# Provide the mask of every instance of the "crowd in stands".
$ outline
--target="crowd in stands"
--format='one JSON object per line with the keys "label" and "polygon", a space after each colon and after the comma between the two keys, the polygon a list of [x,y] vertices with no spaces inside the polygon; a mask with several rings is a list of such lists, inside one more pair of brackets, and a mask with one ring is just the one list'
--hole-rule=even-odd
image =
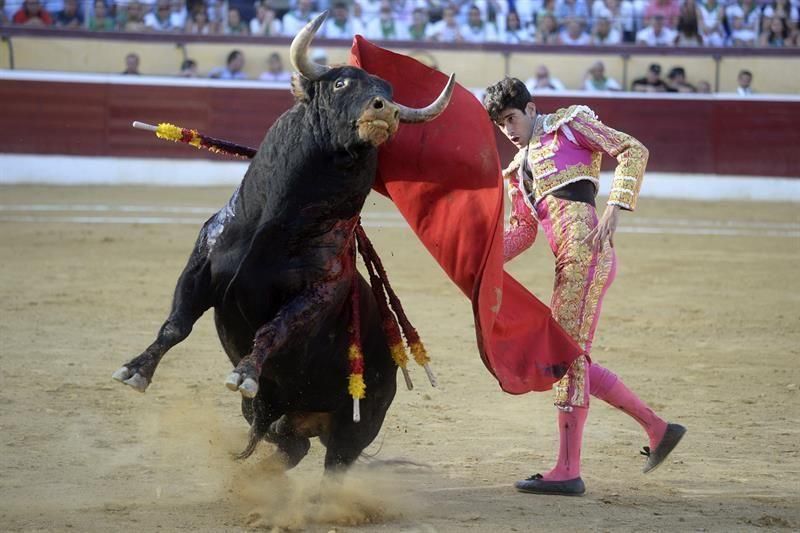
{"label": "crowd in stands", "polygon": [[256,0],[153,0],[0,0],[0,25],[21,25],[80,28],[92,31],[173,32],[206,35],[292,36],[320,10],[331,10],[331,16],[320,32],[323,37],[350,40],[357,33],[374,40],[401,40],[458,43],[548,44],[601,46],[625,43],[654,46],[800,47],[798,29],[800,0],[453,0]]}
{"label": "crowd in stands", "polygon": [[[713,93],[709,81],[700,80],[693,84],[688,81],[685,69],[679,66],[672,67],[665,79],[661,77],[661,66],[655,63],[650,65],[645,75],[632,81],[629,90],[633,92],[666,93]],[[626,90],[617,80],[606,75],[603,61],[596,61],[587,70],[582,85],[571,89],[589,92],[617,92]],[[247,80],[248,76],[244,73],[245,59],[244,53],[239,50],[232,50],[228,55],[225,65],[214,67],[210,70],[207,77],[215,79],[232,80]],[[540,65],[525,83],[531,94],[536,95],[567,90],[565,84],[550,74],[549,68],[545,65]],[[266,60],[267,69],[258,76],[259,81],[288,83],[291,79],[291,73],[285,69],[281,56],[277,53],[271,53]],[[747,96],[753,94],[752,84],[753,76],[749,70],[741,70],[737,78],[737,95]],[[188,78],[198,78],[203,77],[195,60],[187,59],[182,62],[178,76]],[[125,58],[125,67],[121,74],[126,75],[139,75],[140,57],[134,53],[128,53]],[[327,64],[327,57],[322,49],[317,49],[312,52],[312,59],[319,64]],[[482,95],[476,94],[481,100]]]}

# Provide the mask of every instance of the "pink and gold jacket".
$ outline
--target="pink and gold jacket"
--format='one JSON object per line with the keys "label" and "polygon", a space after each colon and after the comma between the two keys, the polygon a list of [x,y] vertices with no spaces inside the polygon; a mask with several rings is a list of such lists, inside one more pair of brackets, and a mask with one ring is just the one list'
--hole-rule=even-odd
{"label": "pink and gold jacket", "polygon": [[[618,163],[616,168],[608,201],[608,205],[616,205],[631,212],[635,209],[648,157],[648,150],[635,138],[604,125],[589,107],[574,105],[545,116],[542,121],[540,131],[535,131],[528,146],[519,151],[512,162],[502,173],[509,181],[509,193],[512,209],[511,223],[504,236],[506,261],[510,260],[532,244],[536,234],[535,204],[547,195],[571,183],[582,180],[590,180],[598,189],[600,170],[603,152],[615,157]],[[532,198],[525,194],[526,189],[523,185],[522,163],[526,157],[533,180]]]}

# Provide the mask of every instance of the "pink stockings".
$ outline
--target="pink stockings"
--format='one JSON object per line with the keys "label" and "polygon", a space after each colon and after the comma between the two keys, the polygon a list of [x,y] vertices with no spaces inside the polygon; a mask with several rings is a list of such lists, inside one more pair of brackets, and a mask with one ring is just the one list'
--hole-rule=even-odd
{"label": "pink stockings", "polygon": [[[659,417],[643,402],[612,372],[593,362],[587,373],[588,389],[591,395],[604,401],[626,413],[639,423],[648,434],[651,450],[655,448],[666,432],[667,423]],[[558,481],[580,477],[580,457],[584,427],[589,408],[573,407],[572,412],[558,410],[558,421],[560,445],[558,459],[555,467],[543,476],[545,480]]]}

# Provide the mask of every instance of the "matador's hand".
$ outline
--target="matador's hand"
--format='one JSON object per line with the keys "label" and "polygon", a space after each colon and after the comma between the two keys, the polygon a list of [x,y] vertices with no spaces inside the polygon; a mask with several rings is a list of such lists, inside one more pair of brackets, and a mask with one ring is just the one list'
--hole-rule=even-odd
{"label": "matador's hand", "polygon": [[590,244],[594,250],[600,250],[607,240],[613,248],[613,238],[618,222],[620,207],[616,205],[608,205],[605,210],[597,225],[587,236],[583,242]]}

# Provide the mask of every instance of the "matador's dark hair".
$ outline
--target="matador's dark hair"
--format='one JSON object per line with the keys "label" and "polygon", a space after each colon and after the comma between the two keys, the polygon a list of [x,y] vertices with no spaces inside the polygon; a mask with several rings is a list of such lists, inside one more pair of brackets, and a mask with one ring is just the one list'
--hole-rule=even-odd
{"label": "matador's dark hair", "polygon": [[531,100],[531,96],[527,88],[523,82],[516,78],[507,77],[487,88],[483,101],[484,106],[493,121],[497,122],[500,118],[500,113],[507,108],[515,108],[524,112],[526,106]]}

